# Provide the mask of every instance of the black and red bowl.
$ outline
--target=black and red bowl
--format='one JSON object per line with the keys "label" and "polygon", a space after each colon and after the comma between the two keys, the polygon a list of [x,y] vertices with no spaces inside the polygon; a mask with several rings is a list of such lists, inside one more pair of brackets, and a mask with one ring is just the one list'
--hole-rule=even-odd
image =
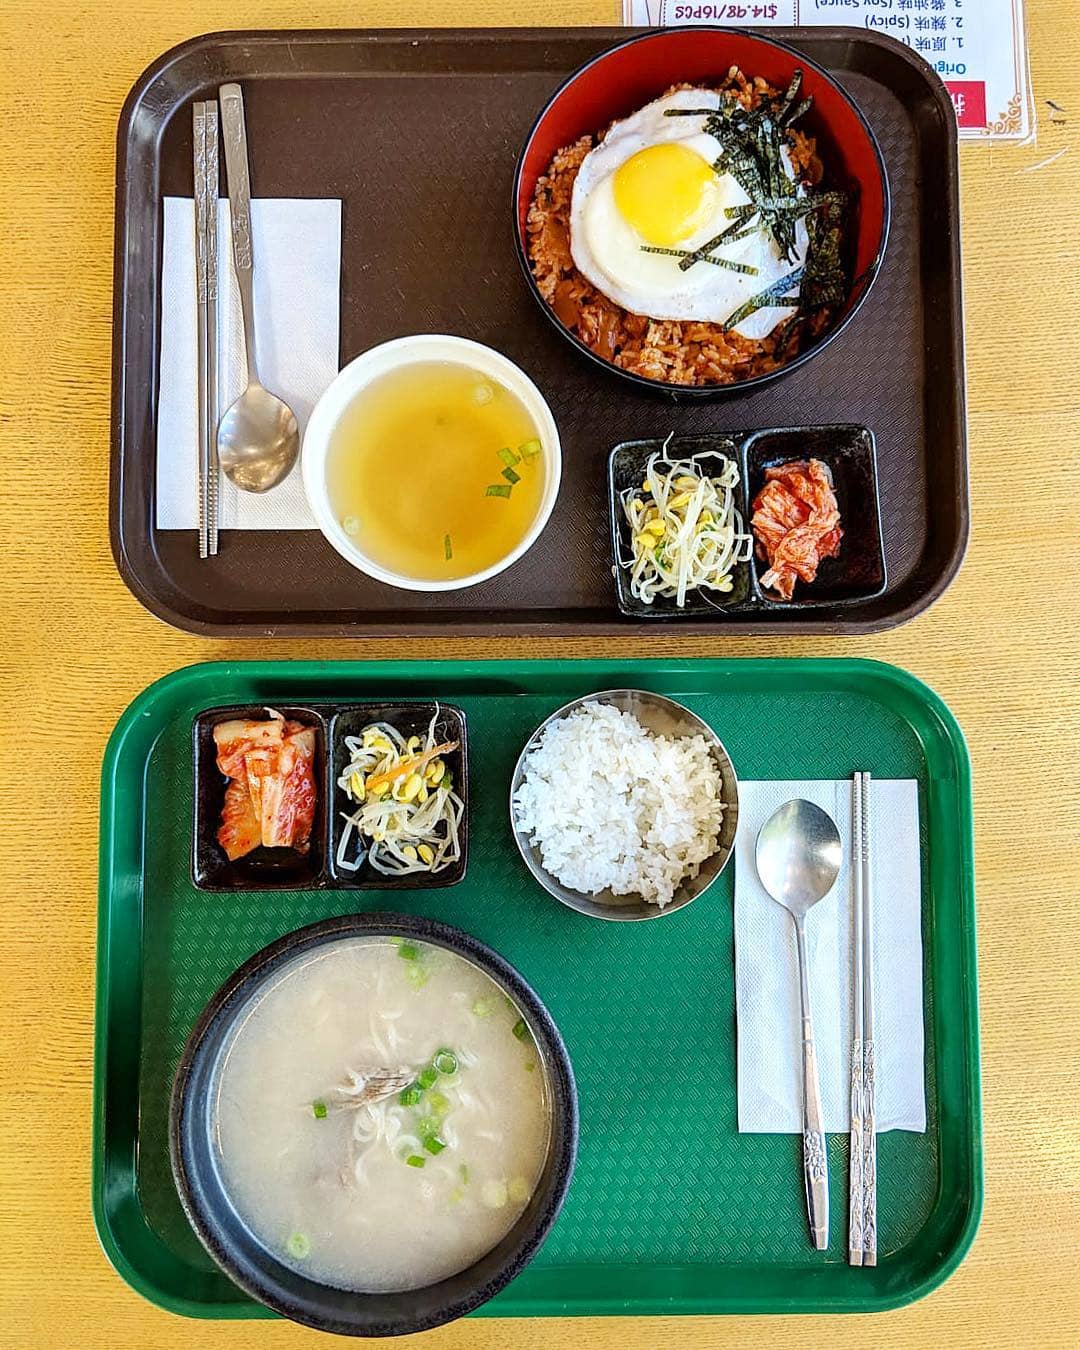
{"label": "black and red bowl", "polygon": [[[746,393],[808,363],[845,329],[868,294],[884,256],[890,221],[890,198],[884,162],[877,139],[855,102],[826,70],[786,43],[742,30],[697,26],[651,31],[629,38],[590,60],[559,87],[538,116],[519,156],[513,187],[514,230],[518,257],[536,302],[567,341],[597,365],[644,389],[701,398]],[[673,385],[625,371],[591,349],[563,324],[540,293],[527,256],[526,222],[536,185],[558,151],[586,134],[600,133],[615,119],[625,117],[679,83],[718,85],[735,65],[749,78],[759,75],[778,88],[786,88],[797,70],[803,71],[803,96],[812,96],[813,104],[798,126],[817,138],[829,186],[851,191],[853,202],[845,262],[852,286],[844,303],[823,333],[806,343],[799,354],[780,368],[737,383],[700,386]]]}

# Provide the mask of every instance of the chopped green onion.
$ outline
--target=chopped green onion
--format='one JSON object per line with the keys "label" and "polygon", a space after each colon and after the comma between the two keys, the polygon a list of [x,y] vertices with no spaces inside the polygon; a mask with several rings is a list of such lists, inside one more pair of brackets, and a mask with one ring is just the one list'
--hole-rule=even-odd
{"label": "chopped green onion", "polygon": [[520,455],[527,463],[540,454],[542,449],[541,441],[536,438],[532,438],[521,444],[518,448]]}
{"label": "chopped green onion", "polygon": [[452,786],[452,775],[448,769],[439,783],[439,787],[446,790],[450,790]]}
{"label": "chopped green onion", "polygon": [[453,550],[451,537],[448,533],[444,537],[444,556],[447,561],[451,560],[453,556]]}
{"label": "chopped green onion", "polygon": [[422,1091],[418,1084],[414,1083],[402,1091],[399,1096],[399,1101],[402,1106],[412,1106],[419,1103],[422,1095]]}
{"label": "chopped green onion", "polygon": [[438,1078],[438,1070],[433,1066],[427,1066],[418,1076],[416,1083],[420,1088],[425,1090],[433,1086]]}
{"label": "chopped green onion", "polygon": [[508,467],[503,469],[502,473],[504,478],[512,485],[520,482],[520,475],[512,468]]}
{"label": "chopped green onion", "polygon": [[311,1243],[306,1234],[299,1232],[294,1232],[287,1238],[286,1247],[287,1253],[296,1259],[305,1259],[311,1252]]}
{"label": "chopped green onion", "polygon": [[456,1055],[450,1050],[446,1048],[440,1048],[436,1053],[433,1060],[433,1066],[441,1074],[448,1076],[458,1072],[458,1061]]}
{"label": "chopped green onion", "polygon": [[479,998],[473,1003],[471,1011],[474,1015],[480,1018],[485,1018],[490,1016],[494,1013],[495,1009],[490,999],[486,998]]}
{"label": "chopped green onion", "polygon": [[426,1161],[424,1157],[420,1155],[412,1154],[405,1158],[406,1165],[416,1168],[423,1168]]}
{"label": "chopped green onion", "polygon": [[459,1165],[459,1175],[462,1183],[467,1185],[469,1182],[469,1170],[466,1164],[463,1163]]}
{"label": "chopped green onion", "polygon": [[525,1071],[531,1073],[535,1071],[536,1066],[535,1061],[529,1060],[525,1062],[524,1067]]}
{"label": "chopped green onion", "polygon": [[429,977],[428,972],[418,963],[412,963],[407,969],[407,976],[410,983],[414,990],[418,990],[424,986],[428,981]]}
{"label": "chopped green onion", "polygon": [[438,1116],[443,1116],[450,1110],[450,1103],[448,1098],[440,1092],[436,1091],[430,1091],[428,1098],[429,1109]]}
{"label": "chopped green onion", "polygon": [[511,485],[506,482],[501,484],[493,484],[486,487],[485,496],[490,497],[494,497],[509,498],[512,490]]}
{"label": "chopped green onion", "polygon": [[513,1027],[512,1032],[515,1037],[521,1041],[524,1041],[529,1038],[529,1030],[524,1020],[519,1018]]}
{"label": "chopped green onion", "polygon": [[321,1100],[312,1101],[312,1112],[314,1117],[321,1120],[327,1117],[328,1111],[326,1103]]}
{"label": "chopped green onion", "polygon": [[420,953],[418,947],[410,943],[401,942],[399,946],[398,953],[400,958],[407,961],[415,961],[419,959]]}
{"label": "chopped green onion", "polygon": [[520,457],[514,453],[514,451],[508,447],[504,447],[498,451],[498,456],[507,467],[511,467],[520,462]]}
{"label": "chopped green onion", "polygon": [[437,1134],[430,1134],[424,1138],[423,1143],[424,1148],[432,1155],[437,1155],[443,1151],[447,1146],[445,1141]]}
{"label": "chopped green onion", "polygon": [[500,1180],[490,1180],[482,1184],[481,1195],[482,1201],[488,1208],[499,1209],[506,1207],[508,1196],[508,1191],[506,1183]]}
{"label": "chopped green onion", "polygon": [[399,936],[390,936],[390,944],[396,947],[400,947],[403,945],[404,939]]}

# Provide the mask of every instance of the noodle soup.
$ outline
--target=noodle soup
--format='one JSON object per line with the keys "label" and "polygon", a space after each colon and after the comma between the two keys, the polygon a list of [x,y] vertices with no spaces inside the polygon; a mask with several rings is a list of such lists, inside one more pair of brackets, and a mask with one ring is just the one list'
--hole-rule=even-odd
{"label": "noodle soup", "polygon": [[494,981],[462,956],[421,942],[376,937],[343,940],[299,959],[266,988],[240,1021],[222,1057],[213,1090],[217,1160],[224,1188],[238,1213],[261,1243],[283,1263],[321,1283],[359,1292],[389,1292],[424,1287],[464,1269],[494,1247],[522,1214],[542,1174],[550,1138],[550,1101],[543,1063],[521,1014]]}

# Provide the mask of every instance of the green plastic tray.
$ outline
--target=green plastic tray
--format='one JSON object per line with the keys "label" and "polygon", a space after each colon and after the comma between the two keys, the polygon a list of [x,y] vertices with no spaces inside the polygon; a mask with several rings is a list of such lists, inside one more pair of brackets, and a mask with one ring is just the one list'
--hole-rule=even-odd
{"label": "green plastic tray", "polygon": [[[537,1259],[481,1315],[784,1313],[882,1310],[904,1304],[935,1288],[963,1259],[979,1220],[982,1186],[970,771],[963,735],[946,707],[926,686],[891,666],[859,660],[398,663],[242,662],[198,665],[168,676],[141,694],[122,716],[108,746],[103,767],[92,1203],[100,1239],[120,1275],[153,1302],[179,1313],[212,1318],[269,1316],[215,1269],[185,1221],[171,1180],[167,1143],[168,1093],[183,1042],[206,1000],[237,965],[273,938],[325,916],[384,907],[436,916],[477,935],[507,957],[537,989],[565,1034],[579,1085],[582,1130],[578,1167],[564,1211]],[[845,1265],[847,1137],[829,1137],[834,1239],[827,1254],[813,1253],[806,1237],[798,1138],[737,1133],[731,869],[704,899],[660,923],[606,924],[569,912],[537,888],[517,854],[507,827],[507,787],[519,748],[540,721],[571,698],[618,685],[651,689],[681,700],[718,730],[742,778],[842,777],[861,767],[880,777],[915,777],[921,794],[927,1127],[925,1135],[893,1132],[879,1136],[879,1266],[854,1270]],[[191,721],[212,704],[437,697],[464,707],[470,727],[472,841],[468,876],[458,887],[434,891],[211,894],[194,890],[188,872],[192,808]]]}

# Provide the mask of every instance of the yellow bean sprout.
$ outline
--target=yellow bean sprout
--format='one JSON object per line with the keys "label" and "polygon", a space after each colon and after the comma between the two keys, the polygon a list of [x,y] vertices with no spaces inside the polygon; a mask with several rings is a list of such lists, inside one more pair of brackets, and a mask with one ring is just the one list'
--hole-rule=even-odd
{"label": "yellow bean sprout", "polygon": [[[350,759],[336,782],[357,809],[343,815],[345,823],[335,858],[339,867],[356,872],[366,858],[376,871],[393,877],[418,872],[437,873],[461,857],[459,832],[465,805],[454,788],[452,773],[442,758],[458,748],[457,742],[436,743],[435,728],[439,714],[437,709],[424,736],[405,737],[388,722],[367,724],[359,735],[345,738]],[[359,837],[359,851],[353,843],[354,831]]]}
{"label": "yellow bean sprout", "polygon": [[647,605],[659,598],[674,599],[681,609],[690,591],[732,592],[734,567],[751,559],[753,542],[733,501],[739,472],[735,461],[713,450],[675,461],[666,455],[669,438],[662,451],[649,456],[642,483],[620,492],[620,504],[629,528],[631,547],[629,556],[620,555],[617,565],[629,574],[630,594]]}

